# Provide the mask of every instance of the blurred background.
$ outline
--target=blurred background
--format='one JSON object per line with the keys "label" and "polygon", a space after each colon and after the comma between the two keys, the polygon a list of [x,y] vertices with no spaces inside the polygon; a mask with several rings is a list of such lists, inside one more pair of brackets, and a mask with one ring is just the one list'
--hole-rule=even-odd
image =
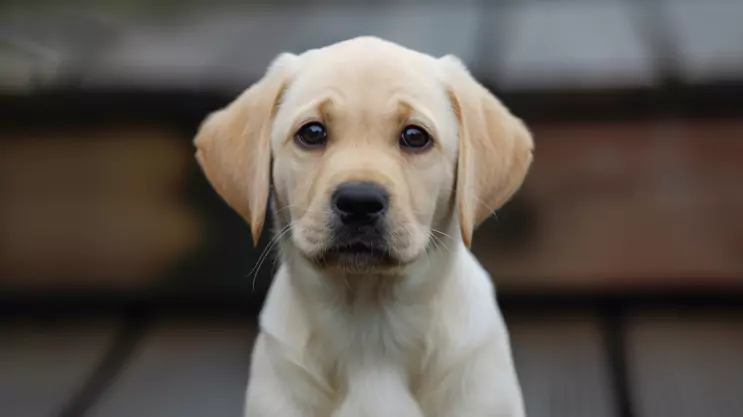
{"label": "blurred background", "polygon": [[0,4],[0,415],[10,417],[240,416],[256,319],[274,268],[273,256],[253,270],[266,245],[253,250],[248,228],[212,191],[194,161],[191,140],[201,120],[258,79],[274,56],[283,51],[297,52],[368,33],[438,56],[453,52],[466,62],[474,74],[531,126],[536,138],[536,163],[521,193],[476,233],[474,250],[494,278],[510,334],[530,417],[739,417],[743,415],[743,158],[743,4],[738,0],[492,0],[278,1],[262,4],[223,0],[3,0]]}

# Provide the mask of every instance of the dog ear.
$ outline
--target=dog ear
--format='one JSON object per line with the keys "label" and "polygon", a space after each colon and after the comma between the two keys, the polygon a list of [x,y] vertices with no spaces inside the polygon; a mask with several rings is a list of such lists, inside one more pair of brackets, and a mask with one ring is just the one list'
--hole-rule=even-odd
{"label": "dog ear", "polygon": [[486,218],[507,202],[523,183],[533,158],[534,143],[531,134],[522,121],[516,117],[496,98],[484,87],[473,78],[459,59],[450,55],[441,58],[450,99],[459,123],[459,152],[457,172],[457,206],[461,233],[466,246],[471,246],[473,232]]}
{"label": "dog ear", "polygon": [[275,59],[262,79],[245,91],[228,106],[209,115],[201,125],[194,141],[196,149],[196,158],[208,180],[229,206],[242,216],[250,225],[254,246],[258,242],[264,225],[269,195],[271,162],[271,152],[270,141],[272,123],[284,91],[287,87],[292,70],[297,59],[297,55],[283,54]]}

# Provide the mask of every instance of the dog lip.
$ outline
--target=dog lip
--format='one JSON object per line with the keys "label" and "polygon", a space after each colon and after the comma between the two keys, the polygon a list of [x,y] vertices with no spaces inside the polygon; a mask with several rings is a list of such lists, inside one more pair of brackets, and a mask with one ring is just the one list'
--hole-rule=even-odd
{"label": "dog lip", "polygon": [[387,253],[387,250],[385,250],[383,244],[375,245],[371,242],[352,242],[348,243],[344,243],[330,247],[330,252],[345,253],[367,253],[382,252]]}
{"label": "dog lip", "polygon": [[315,258],[320,264],[335,264],[353,268],[380,267],[387,265],[395,265],[400,263],[392,253],[384,242],[376,240],[360,240],[354,239],[353,241],[343,242],[338,242],[330,246]]}

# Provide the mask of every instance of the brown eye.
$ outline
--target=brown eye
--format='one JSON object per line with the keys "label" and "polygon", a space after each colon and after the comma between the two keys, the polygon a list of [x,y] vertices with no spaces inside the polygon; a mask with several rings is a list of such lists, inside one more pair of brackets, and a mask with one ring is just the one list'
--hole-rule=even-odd
{"label": "brown eye", "polygon": [[304,125],[300,128],[294,136],[295,142],[304,147],[309,148],[316,148],[324,146],[326,144],[328,135],[326,128],[320,123],[316,122],[312,122]]}
{"label": "brown eye", "polygon": [[402,131],[400,139],[400,145],[402,148],[414,151],[421,151],[427,149],[432,143],[432,137],[423,129],[416,126],[407,126]]}

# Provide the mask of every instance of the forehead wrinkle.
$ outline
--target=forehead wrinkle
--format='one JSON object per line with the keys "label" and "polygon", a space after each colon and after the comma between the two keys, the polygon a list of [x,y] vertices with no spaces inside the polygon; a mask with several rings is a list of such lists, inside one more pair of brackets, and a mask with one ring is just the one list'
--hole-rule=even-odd
{"label": "forehead wrinkle", "polygon": [[297,130],[304,124],[314,119],[318,119],[325,123],[332,113],[330,110],[334,103],[334,98],[332,94],[325,94],[303,102],[298,100],[293,96],[291,101],[287,100],[285,104],[282,108],[282,113],[285,112],[281,118],[283,122],[275,123],[273,134],[278,143],[284,144],[291,141],[293,133]]}
{"label": "forehead wrinkle", "polygon": [[398,123],[400,124],[412,121],[422,124],[425,128],[430,129],[435,136],[438,132],[438,127],[435,119],[430,111],[426,107],[413,104],[413,101],[405,98],[397,98],[397,107]]}
{"label": "forehead wrinkle", "polygon": [[332,108],[334,104],[334,98],[330,95],[325,95],[318,98],[310,100],[307,102],[298,106],[294,112],[294,116],[292,117],[293,123],[300,123],[312,118],[318,118],[326,122],[332,115]]}
{"label": "forehead wrinkle", "polygon": [[333,111],[335,103],[332,97],[328,96],[317,104],[317,110],[323,120],[328,123],[332,122]]}
{"label": "forehead wrinkle", "polygon": [[324,101],[341,101],[343,94],[337,87],[336,83],[324,77],[317,76],[310,72],[304,74],[296,79],[288,89],[286,96],[287,100],[294,107],[304,111],[315,106],[316,110]]}
{"label": "forehead wrinkle", "polygon": [[397,109],[398,123],[402,124],[411,118],[415,114],[415,110],[409,103],[403,100],[397,100]]}

